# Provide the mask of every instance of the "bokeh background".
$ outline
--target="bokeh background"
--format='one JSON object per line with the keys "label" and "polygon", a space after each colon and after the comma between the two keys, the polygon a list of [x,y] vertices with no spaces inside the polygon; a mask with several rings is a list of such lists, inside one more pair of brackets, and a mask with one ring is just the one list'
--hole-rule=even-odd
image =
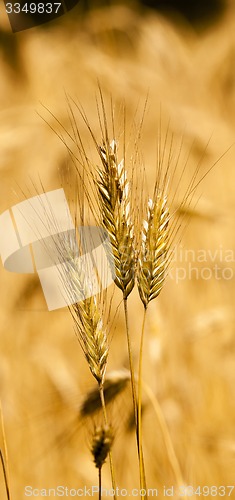
{"label": "bokeh background", "polygon": [[[111,95],[117,106],[125,100],[128,116],[133,116],[149,95],[141,145],[149,186],[155,177],[157,135],[161,110],[163,134],[168,126],[177,141],[183,135],[182,154],[190,150],[189,177],[203,156],[203,173],[223,156],[197,189],[197,204],[191,206],[189,224],[181,242],[182,255],[172,266],[186,268],[186,278],[176,283],[175,279],[168,280],[159,299],[152,303],[148,315],[145,350],[144,377],[156,396],[169,431],[186,485],[231,485],[234,481],[235,457],[235,324],[234,303],[235,243],[234,226],[235,204],[234,144],[235,126],[235,9],[233,1],[188,2],[181,0],[134,2],[81,2],[76,7],[56,22],[13,34],[2,4],[0,10],[0,213],[40,188],[40,178],[46,191],[61,186],[61,173],[66,172],[68,161],[66,149],[48,124],[56,127],[55,120],[45,108],[49,109],[64,126],[69,129],[66,93],[83,106],[99,139],[95,98],[99,80],[105,96]],[[9,459],[10,481],[13,499],[24,499],[24,487],[47,488],[60,485],[76,488],[97,484],[97,475],[89,450],[92,430],[100,415],[84,419],[79,416],[80,405],[95,386],[74,334],[71,318],[65,309],[48,313],[37,275],[10,274],[0,266],[0,393]],[[116,431],[114,454],[118,486],[125,488],[138,488],[138,474],[134,434],[131,425],[130,389],[128,385],[109,407],[109,415]],[[165,443],[151,404],[145,394],[143,427],[148,486],[152,488],[175,485]],[[116,318],[110,350],[108,373],[128,367],[123,316],[120,308]],[[143,310],[135,292],[130,301],[131,334],[137,360],[139,334]],[[198,277],[188,277],[189,263],[184,255],[187,249],[206,252],[207,262],[190,262],[200,270]],[[211,270],[211,279],[202,279],[202,266]],[[78,127],[86,142],[88,133],[81,120]],[[104,469],[104,486],[110,486],[109,469]],[[1,499],[5,494],[2,471],[0,472]],[[216,263],[220,267],[219,277],[215,278],[213,268]]]}

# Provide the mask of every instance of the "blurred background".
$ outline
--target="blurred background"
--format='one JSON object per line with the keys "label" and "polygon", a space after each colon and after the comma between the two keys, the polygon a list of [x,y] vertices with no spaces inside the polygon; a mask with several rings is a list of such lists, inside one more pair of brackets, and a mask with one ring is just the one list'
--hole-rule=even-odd
{"label": "blurred background", "polygon": [[[51,112],[68,131],[70,126],[66,98],[66,93],[83,106],[98,138],[99,132],[95,99],[100,81],[105,97],[111,95],[117,106],[125,100],[128,116],[134,117],[138,106],[142,109],[148,95],[141,146],[149,187],[155,178],[156,148],[160,111],[163,137],[168,128],[175,138],[178,150],[182,135],[182,157],[190,150],[189,179],[203,156],[203,173],[217,163],[198,188],[196,205],[191,206],[189,224],[181,243],[181,250],[172,266],[172,278],[168,279],[161,295],[149,308],[146,332],[144,377],[156,396],[169,431],[186,485],[231,485],[234,480],[235,456],[235,336],[234,298],[235,294],[235,240],[234,227],[235,205],[234,141],[235,127],[235,6],[232,0],[214,0],[206,1],[166,0],[135,2],[81,1],[75,8],[56,21],[13,34],[2,3],[0,9],[0,213],[40,189],[40,178],[46,191],[60,187],[68,162],[66,149],[48,124],[57,127]],[[61,484],[77,488],[97,484],[97,475],[89,450],[91,432],[100,415],[82,418],[79,409],[95,385],[75,337],[71,318],[65,309],[48,313],[37,275],[10,274],[0,266],[0,392],[9,458],[10,480],[13,499],[24,498],[24,487],[47,488]],[[134,434],[131,424],[130,388],[128,382],[108,410],[116,432],[114,451],[118,486],[125,488],[139,488]],[[143,427],[148,486],[161,488],[175,483],[164,440],[151,404],[145,394]],[[110,350],[108,372],[118,371],[120,377],[127,366],[124,320],[120,309],[116,319]],[[130,300],[131,336],[136,357],[143,310],[135,291]],[[78,128],[86,143],[88,133],[81,119]],[[177,267],[186,270],[186,277],[176,282]],[[104,486],[110,486],[108,465],[104,472]],[[2,472],[0,471],[1,498],[5,498]],[[194,250],[197,260],[186,256],[186,250]],[[206,251],[206,262],[197,258],[202,250]],[[198,272],[189,276],[189,265],[197,268]],[[219,267],[219,275],[215,276],[214,265]],[[203,266],[210,270],[203,274]]]}

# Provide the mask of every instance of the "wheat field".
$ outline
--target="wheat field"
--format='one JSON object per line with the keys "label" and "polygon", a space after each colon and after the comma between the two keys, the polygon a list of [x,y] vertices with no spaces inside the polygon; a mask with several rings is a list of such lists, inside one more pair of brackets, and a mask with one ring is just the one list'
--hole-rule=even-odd
{"label": "wheat field", "polygon": [[[146,178],[145,195],[140,181],[134,202],[141,208],[142,200],[155,183],[157,146],[160,129],[163,138],[172,134],[176,156],[179,151],[182,170],[189,156],[181,188],[183,193],[199,164],[201,177],[214,166],[198,186],[190,206],[181,208],[187,224],[180,238],[161,294],[149,304],[146,320],[143,362],[143,381],[152,391],[143,389],[142,425],[147,487],[158,489],[158,497],[163,498],[163,488],[178,485],[169,455],[169,446],[160,424],[166,427],[182,475],[183,485],[202,486],[232,486],[234,482],[235,458],[235,342],[234,338],[235,256],[234,216],[235,212],[234,134],[235,130],[235,6],[228,1],[223,15],[205,29],[197,30],[182,19],[173,20],[133,3],[95,7],[84,13],[81,6],[48,25],[12,34],[2,6],[0,51],[0,142],[1,152],[0,213],[40,191],[42,183],[46,192],[73,182],[75,173],[69,173],[70,160],[66,148],[56,133],[71,126],[68,110],[68,96],[84,109],[97,140],[101,140],[96,104],[99,84],[108,103],[111,96],[117,110],[124,104],[130,124],[144,113],[143,128],[138,147]],[[48,312],[37,275],[9,273],[0,265],[0,394],[4,427],[1,431],[0,443],[3,451],[5,437],[7,448],[11,500],[23,500],[27,485],[40,490],[65,486],[76,489],[97,485],[97,473],[90,450],[94,427],[102,421],[95,402],[83,405],[96,386],[76,337],[71,316],[66,308]],[[107,369],[107,381],[116,382],[117,396],[106,406],[114,431],[112,453],[118,487],[128,490],[139,487],[139,479],[124,319],[121,290],[116,290],[112,305],[116,312],[111,331]],[[136,286],[129,300],[129,319],[134,365],[138,366],[138,356],[143,309]],[[93,158],[94,148],[86,125],[77,112],[77,123],[87,154]],[[112,488],[108,460],[103,469],[103,488]],[[2,470],[0,474],[1,499],[7,498]],[[128,138],[128,148],[135,147],[133,137]],[[211,496],[222,497],[218,488]],[[165,146],[167,155],[171,146],[168,141]],[[161,414],[156,414],[153,398]]]}

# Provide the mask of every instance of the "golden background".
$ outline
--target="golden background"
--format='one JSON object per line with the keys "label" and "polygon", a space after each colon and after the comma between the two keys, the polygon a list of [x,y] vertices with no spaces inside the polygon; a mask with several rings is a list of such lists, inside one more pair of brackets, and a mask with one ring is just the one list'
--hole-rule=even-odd
{"label": "golden background", "polygon": [[[235,179],[234,169],[235,97],[235,10],[233,2],[227,2],[224,12],[213,23],[197,28],[179,16],[171,18],[133,3],[122,5],[96,6],[85,12],[80,5],[57,21],[44,26],[12,34],[1,4],[0,69],[0,213],[34,193],[34,183],[40,189],[39,176],[47,191],[60,187],[60,171],[68,163],[66,149],[41,116],[54,125],[54,120],[42,105],[47,107],[65,127],[69,127],[65,92],[83,106],[99,139],[95,99],[99,80],[105,96],[111,95],[116,103],[125,102],[129,116],[134,116],[138,106],[142,107],[148,94],[144,139],[141,145],[150,187],[154,178],[156,161],[156,141],[160,108],[165,124],[170,117],[170,129],[176,138],[184,135],[183,147],[187,150],[192,143],[189,167],[193,169],[203,155],[207,169],[227,152],[197,189],[198,203],[191,210],[190,222],[182,240],[183,248],[214,251],[216,262],[222,270],[229,266],[235,273],[234,262],[226,262],[226,251],[234,251]],[[81,420],[78,415],[79,407],[87,394],[95,385],[74,334],[72,320],[65,309],[48,313],[37,276],[10,273],[0,267],[0,391],[8,454],[12,499],[24,499],[24,487],[51,488],[61,484],[73,488],[96,485],[97,475],[89,449],[91,432],[98,416]],[[235,459],[235,370],[234,309],[235,281],[221,278],[184,280],[177,283],[168,279],[160,297],[151,304],[148,316],[145,349],[144,377],[155,393],[165,419],[186,484],[197,485],[231,485],[234,481]],[[125,488],[138,488],[138,473],[134,433],[127,427],[130,416],[130,391],[127,387],[108,408],[116,434],[113,451],[118,486]],[[174,485],[175,481],[164,440],[151,404],[145,394],[143,426],[148,487],[162,489],[164,485]],[[123,317],[121,311],[117,319],[110,348],[108,372],[128,367]],[[130,301],[131,333],[134,349],[138,353],[139,333],[143,310],[135,292]],[[105,466],[102,486],[110,487],[109,468]],[[0,472],[1,498],[5,498],[2,472]],[[87,130],[81,121],[79,127],[86,140]],[[215,263],[209,257],[205,267],[212,269]]]}

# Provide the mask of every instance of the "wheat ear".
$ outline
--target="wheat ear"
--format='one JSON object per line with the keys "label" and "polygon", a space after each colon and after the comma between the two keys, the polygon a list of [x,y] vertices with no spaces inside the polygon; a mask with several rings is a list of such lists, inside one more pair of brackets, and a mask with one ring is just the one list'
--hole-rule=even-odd
{"label": "wheat ear", "polygon": [[97,299],[95,296],[87,299],[73,306],[73,310],[77,313],[73,315],[80,344],[87,360],[91,372],[99,384],[103,382],[107,364],[108,352],[108,344],[107,335],[100,312],[97,305]]}
{"label": "wheat ear", "polygon": [[109,144],[104,143],[100,150],[100,156],[103,165],[103,169],[98,171],[99,177],[97,183],[99,192],[100,206],[103,226],[108,232],[111,244],[115,266],[115,284],[122,290],[124,299],[128,297],[134,287],[135,277],[135,257],[133,237],[134,232],[130,214],[129,183],[127,180],[127,175],[124,164],[124,159],[118,164],[117,157],[117,145],[114,140]]}
{"label": "wheat ear", "polygon": [[102,468],[105,462],[107,457],[110,453],[114,437],[113,432],[111,427],[107,425],[95,428],[93,437],[91,450],[96,468],[98,468],[99,490],[99,500],[101,500],[102,496],[102,481],[101,474]]}
{"label": "wheat ear", "polygon": [[148,202],[147,217],[143,222],[142,237],[142,241],[139,259],[138,272],[137,278],[139,295],[146,309],[150,301],[157,297],[160,293],[164,283],[168,260],[169,226],[169,211],[167,203],[167,196],[165,195],[158,194],[155,199],[149,198]]}
{"label": "wheat ear", "polygon": [[154,195],[154,199],[148,198],[147,216],[143,223],[141,248],[139,257],[137,278],[139,294],[144,306],[144,313],[141,334],[139,357],[138,388],[138,410],[137,429],[140,448],[142,449],[142,366],[143,352],[144,334],[147,308],[150,301],[157,297],[161,292],[164,282],[168,259],[169,225],[169,212],[167,204],[167,196],[159,193]]}

